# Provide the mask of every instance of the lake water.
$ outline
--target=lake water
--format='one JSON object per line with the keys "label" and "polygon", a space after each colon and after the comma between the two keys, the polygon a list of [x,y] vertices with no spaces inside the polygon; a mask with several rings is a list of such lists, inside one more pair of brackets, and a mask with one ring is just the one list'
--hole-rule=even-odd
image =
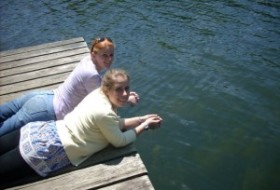
{"label": "lake water", "polygon": [[280,170],[280,22],[280,2],[276,0],[243,0],[211,1],[204,0],[156,1],[133,1],[117,0],[113,1],[61,0],[54,1],[44,0],[0,0],[0,47],[1,51],[83,36],[89,45],[95,36],[110,36],[117,45],[114,66],[127,69],[132,77],[131,87],[141,95],[141,103],[136,107],[123,109],[120,113],[124,116],[142,115],[148,113],[158,113],[164,118],[161,130],[150,131],[140,137],[136,142],[136,146],[146,166],[155,189],[164,190],[271,190],[279,188]]}

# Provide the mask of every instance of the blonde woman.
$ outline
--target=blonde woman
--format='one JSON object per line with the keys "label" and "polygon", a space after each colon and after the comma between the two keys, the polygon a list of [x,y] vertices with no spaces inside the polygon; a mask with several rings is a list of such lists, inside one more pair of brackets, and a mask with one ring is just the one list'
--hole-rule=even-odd
{"label": "blonde woman", "polygon": [[[106,37],[104,38],[97,38],[93,41],[90,54],[83,58],[65,81],[56,89],[49,91],[36,91],[25,95],[0,106],[0,136],[1,136],[19,128],[28,123],[34,121],[40,121],[59,120],[63,119],[66,114],[72,111],[77,104],[88,94],[100,86],[101,82],[101,78],[100,71],[110,68],[113,62],[115,45],[110,38]],[[137,104],[139,97],[137,93],[131,92],[129,100],[130,104]]]}
{"label": "blonde woman", "polygon": [[113,69],[106,72],[101,87],[92,92],[84,98],[80,104],[62,120],[45,122],[31,122],[21,128],[1,137],[0,143],[6,146],[0,146],[0,178],[5,180],[18,179],[30,173],[36,173],[41,176],[46,176],[50,173],[70,165],[78,166],[93,154],[103,149],[109,144],[111,144],[116,147],[120,147],[125,146],[136,140],[137,136],[147,129],[152,128],[152,129],[159,128],[162,118],[156,114],[151,114],[129,118],[122,118],[117,115],[117,109],[124,106],[127,102],[129,95],[129,76],[124,70],[118,69]]}

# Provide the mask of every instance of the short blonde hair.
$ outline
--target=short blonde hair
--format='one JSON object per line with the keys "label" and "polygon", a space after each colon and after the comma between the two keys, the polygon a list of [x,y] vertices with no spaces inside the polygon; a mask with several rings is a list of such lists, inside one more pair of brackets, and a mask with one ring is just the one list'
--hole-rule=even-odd
{"label": "short blonde hair", "polygon": [[109,91],[112,90],[116,81],[117,76],[123,76],[129,83],[130,78],[129,74],[123,69],[109,69],[105,74],[102,80],[101,89],[105,94]]}
{"label": "short blonde hair", "polygon": [[[101,37],[103,38],[97,37],[99,38],[96,38],[92,41],[91,52],[97,53],[99,50],[109,46],[114,47],[115,47],[115,46],[111,38],[107,37]],[[106,42],[107,43],[102,43],[102,42]]]}

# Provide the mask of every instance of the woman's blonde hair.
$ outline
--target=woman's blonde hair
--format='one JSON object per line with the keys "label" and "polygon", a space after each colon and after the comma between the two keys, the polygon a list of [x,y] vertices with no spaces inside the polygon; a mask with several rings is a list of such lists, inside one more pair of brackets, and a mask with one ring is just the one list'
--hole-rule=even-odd
{"label": "woman's blonde hair", "polygon": [[122,76],[123,77],[129,82],[130,78],[128,73],[125,70],[121,69],[109,69],[105,74],[102,80],[101,88],[104,93],[106,93],[111,90],[113,89],[111,88],[113,88],[116,81],[116,79],[118,76]]}
{"label": "woman's blonde hair", "polygon": [[[107,37],[103,37],[101,38],[99,37],[97,38],[92,41],[91,52],[97,53],[100,49],[102,49],[108,46],[110,46],[115,47],[115,46],[111,38]],[[100,43],[102,42],[107,42],[105,43]]]}

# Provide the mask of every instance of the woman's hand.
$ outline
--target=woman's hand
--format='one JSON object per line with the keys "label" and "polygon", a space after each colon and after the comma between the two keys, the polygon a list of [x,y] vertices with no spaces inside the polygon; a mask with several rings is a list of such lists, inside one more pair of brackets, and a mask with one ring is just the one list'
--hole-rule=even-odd
{"label": "woman's hand", "polygon": [[[148,129],[155,129],[160,127],[161,125],[162,118],[156,114],[148,114],[143,116],[137,117],[135,117],[131,119],[130,120],[131,124],[132,123],[134,124],[130,126],[134,126],[134,130],[137,136],[140,134],[144,131]],[[126,123],[126,127],[129,126],[128,123],[129,121],[127,120],[124,122]]]}
{"label": "woman's hand", "polygon": [[162,118],[156,114],[150,114],[143,117],[146,117],[146,120],[144,121],[149,127],[149,129],[153,129],[160,128],[161,124]]}
{"label": "woman's hand", "polygon": [[138,94],[135,92],[130,92],[128,100],[128,103],[132,106],[134,106],[138,104],[139,100],[140,99]]}

